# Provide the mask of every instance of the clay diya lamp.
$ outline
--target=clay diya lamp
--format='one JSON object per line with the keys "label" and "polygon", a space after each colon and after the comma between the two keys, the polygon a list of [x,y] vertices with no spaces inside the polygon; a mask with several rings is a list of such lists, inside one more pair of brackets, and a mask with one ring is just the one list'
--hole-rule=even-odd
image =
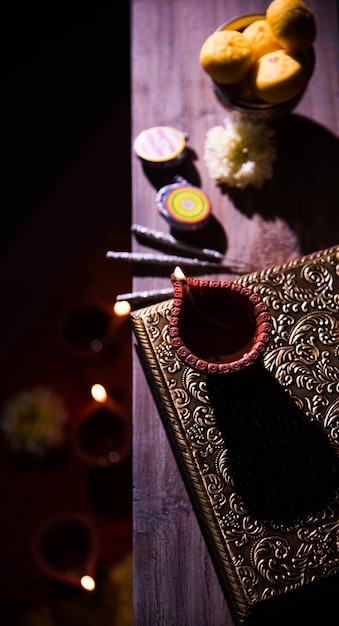
{"label": "clay diya lamp", "polygon": [[70,356],[78,358],[91,358],[100,356],[108,347],[116,334],[115,323],[112,307],[107,302],[90,301],[86,301],[74,303],[65,308],[59,320],[58,327],[58,332],[59,342],[61,346]]}
{"label": "clay diya lamp", "polygon": [[208,374],[226,374],[245,369],[260,360],[268,345],[272,326],[271,319],[267,306],[254,291],[237,283],[213,280],[201,280],[184,276],[178,267],[171,276],[174,290],[174,298],[170,318],[170,337],[172,345],[178,356],[183,362],[198,371]]}
{"label": "clay diya lamp", "polygon": [[57,582],[82,588],[88,591],[95,590],[95,576],[98,562],[99,548],[99,539],[96,529],[88,516],[79,512],[60,512],[44,520],[38,528],[33,539],[33,555],[38,566],[43,573]]}
{"label": "clay diya lamp", "polygon": [[73,448],[78,457],[88,466],[100,468],[110,468],[121,465],[129,456],[131,451],[131,429],[129,416],[123,407],[112,398],[108,397],[104,403],[93,402],[88,405],[75,423],[73,431]]}

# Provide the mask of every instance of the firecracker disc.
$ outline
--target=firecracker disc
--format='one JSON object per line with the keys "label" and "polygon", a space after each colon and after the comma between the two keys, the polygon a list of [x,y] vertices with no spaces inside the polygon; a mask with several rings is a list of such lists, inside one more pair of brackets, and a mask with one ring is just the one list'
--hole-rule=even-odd
{"label": "firecracker disc", "polygon": [[160,196],[160,203],[159,208],[162,215],[175,227],[185,229],[194,229],[202,227],[210,217],[211,207],[209,199],[205,193],[200,188],[186,184],[182,185],[173,184],[175,185],[168,185]]}
{"label": "firecracker disc", "polygon": [[186,136],[175,128],[164,126],[157,126],[145,130],[140,133],[135,140],[134,145],[134,150],[139,157],[145,161],[155,164],[175,162],[183,157],[186,147]]}

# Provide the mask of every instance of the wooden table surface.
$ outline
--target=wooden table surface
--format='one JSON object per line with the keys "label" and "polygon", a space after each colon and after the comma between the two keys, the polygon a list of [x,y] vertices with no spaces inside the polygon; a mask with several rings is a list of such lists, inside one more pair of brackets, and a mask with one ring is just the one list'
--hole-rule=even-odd
{"label": "wooden table surface", "polygon": [[[339,243],[339,51],[337,2],[309,0],[308,5],[314,12],[318,29],[315,45],[316,66],[307,90],[297,108],[276,127],[277,153],[274,175],[261,189],[232,190],[225,194],[209,176],[203,157],[206,133],[211,127],[222,124],[228,114],[215,97],[208,77],[199,66],[199,53],[202,43],[220,24],[240,15],[265,12],[269,2],[260,0],[132,0],[131,8],[132,100],[132,141],[144,129],[157,125],[174,126],[188,134],[189,159],[176,171],[193,184],[201,186],[211,199],[214,228],[204,234],[203,244],[207,247],[223,246],[227,257],[244,261],[255,271]],[[136,626],[233,626],[233,622],[188,495],[135,350],[133,356],[133,410],[134,622]],[[147,171],[132,150],[132,178],[133,222],[170,233],[170,227],[155,207],[156,190],[173,179],[173,171]],[[170,287],[170,269],[135,265],[133,288],[139,290]],[[152,251],[133,238],[131,247],[136,251]]]}

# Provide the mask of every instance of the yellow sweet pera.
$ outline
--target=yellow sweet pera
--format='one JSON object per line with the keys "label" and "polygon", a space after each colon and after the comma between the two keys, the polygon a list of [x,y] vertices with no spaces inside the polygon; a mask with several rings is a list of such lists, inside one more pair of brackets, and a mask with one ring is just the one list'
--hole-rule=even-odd
{"label": "yellow sweet pera", "polygon": [[303,87],[305,82],[305,68],[301,58],[296,54],[290,53],[285,50],[279,50],[265,55],[258,59],[253,68],[253,80],[252,84],[254,92],[259,99],[269,103],[277,103],[286,101],[297,95]]}
{"label": "yellow sweet pera", "polygon": [[266,11],[266,19],[276,39],[281,43],[281,47],[290,50],[306,50],[312,46],[316,36],[316,25],[314,15],[308,6],[301,0],[272,0]]}
{"label": "yellow sweet pera", "polygon": [[252,45],[240,32],[231,30],[222,30],[214,33],[207,38],[201,47],[199,59],[202,67],[211,77],[214,81],[224,84],[237,82],[243,77],[252,64]]}
{"label": "yellow sweet pera", "polygon": [[243,34],[251,43],[253,50],[253,61],[266,54],[282,48],[281,43],[276,39],[270,26],[266,19],[259,19],[254,21],[244,29]]}
{"label": "yellow sweet pera", "polygon": [[263,16],[259,16],[241,32],[227,27],[217,31],[207,38],[200,50],[200,64],[215,82],[223,85],[224,92],[229,96],[249,102],[259,101],[270,104],[277,104],[295,97],[304,87],[312,72],[313,55],[309,53],[316,36],[316,27],[314,15],[307,5],[301,0],[272,0]]}

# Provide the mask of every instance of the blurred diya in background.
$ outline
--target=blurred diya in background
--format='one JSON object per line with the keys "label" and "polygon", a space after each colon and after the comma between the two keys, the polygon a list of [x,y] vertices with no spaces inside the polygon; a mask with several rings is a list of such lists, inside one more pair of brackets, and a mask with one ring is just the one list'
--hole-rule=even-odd
{"label": "blurred diya in background", "polygon": [[65,308],[60,317],[58,327],[58,338],[63,349],[73,357],[82,358],[89,358],[96,357],[104,352],[114,336],[115,332],[113,315],[111,306],[105,302],[87,301],[73,303]]}
{"label": "blurred diya in background", "polygon": [[33,539],[33,555],[38,566],[43,573],[53,580],[68,585],[79,587],[87,591],[93,591],[96,586],[95,579],[99,555],[99,538],[95,526],[87,515],[79,512],[59,512],[45,519],[37,529]]}
{"label": "blurred diya in background", "polygon": [[170,338],[173,347],[181,361],[196,370],[208,374],[226,374],[245,369],[260,360],[269,343],[272,325],[268,307],[254,291],[237,283],[212,280],[201,280],[185,276],[177,267],[171,277],[174,290],[174,297],[170,320]]}
{"label": "blurred diya in background", "polygon": [[107,394],[105,388],[101,385],[97,384],[92,387],[92,395],[94,399],[84,410],[73,426],[73,448],[79,459],[89,466],[99,468],[110,468],[121,465],[130,455],[132,442],[130,418],[124,406],[120,405],[117,401]]}
{"label": "blurred diya in background", "polygon": [[125,304],[113,305],[109,302],[102,300],[90,300],[86,300],[73,302],[66,306],[59,317],[57,332],[58,341],[63,350],[68,353],[71,357],[83,359],[84,358],[88,359],[97,358],[103,355],[118,338],[118,334],[123,324],[128,318],[130,308],[125,309]]}

